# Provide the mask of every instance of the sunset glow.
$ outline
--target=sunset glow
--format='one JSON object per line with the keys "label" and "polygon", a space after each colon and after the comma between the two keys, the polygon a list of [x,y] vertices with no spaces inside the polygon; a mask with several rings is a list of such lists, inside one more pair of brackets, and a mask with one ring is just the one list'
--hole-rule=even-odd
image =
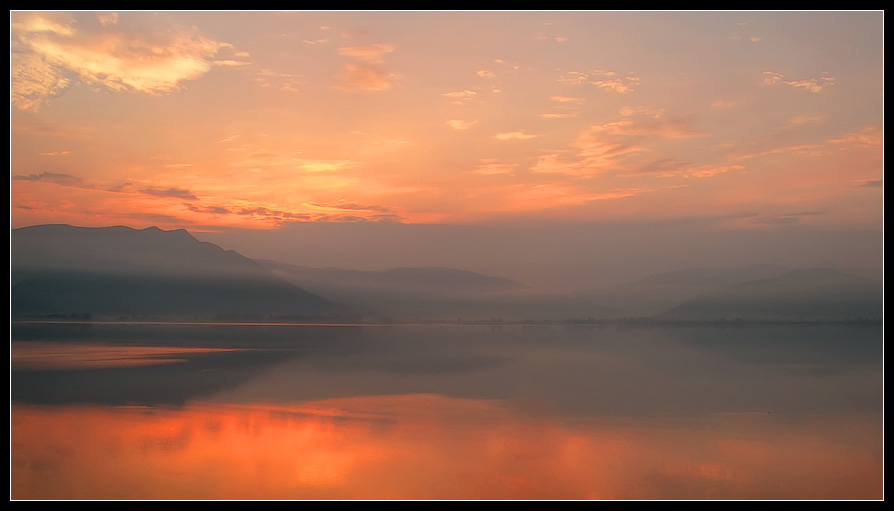
{"label": "sunset glow", "polygon": [[795,223],[824,227],[875,228],[881,225],[883,178],[882,12],[769,13],[499,12],[11,12],[11,226],[57,223],[212,230],[226,226],[265,229],[306,221],[360,221],[418,223],[481,223],[522,217],[580,221],[706,219],[732,227],[762,228]]}
{"label": "sunset glow", "polygon": [[[12,498],[113,499],[307,499],[571,499],[806,498],[881,498],[880,459],[874,455],[881,437],[873,421],[829,419],[786,422],[763,415],[747,414],[681,420],[661,419],[633,424],[618,419],[569,423],[518,416],[492,402],[422,395],[360,397],[289,405],[268,404],[234,405],[195,403],[181,409],[67,407],[58,409],[18,406],[14,408],[11,487]],[[865,443],[841,443],[838,438],[863,430]]]}

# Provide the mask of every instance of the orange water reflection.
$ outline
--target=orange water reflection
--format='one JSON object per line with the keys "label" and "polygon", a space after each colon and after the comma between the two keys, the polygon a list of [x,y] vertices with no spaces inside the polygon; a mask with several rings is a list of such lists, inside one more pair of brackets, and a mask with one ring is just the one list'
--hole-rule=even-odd
{"label": "orange water reflection", "polygon": [[681,419],[665,418],[559,421],[519,416],[491,401],[456,399],[429,394],[364,397],[311,402],[294,406],[193,404],[181,409],[11,406],[11,495],[13,499],[637,499],[791,499],[834,498],[874,499],[882,497],[882,432],[880,419],[787,419],[763,414],[744,414]]}
{"label": "orange water reflection", "polygon": [[10,341],[10,366],[19,369],[90,369],[116,367],[128,367],[185,362],[184,358],[173,358],[178,355],[185,356],[218,352],[240,351],[236,349],[133,346],[114,346],[110,345],[38,342],[31,341],[27,342]]}

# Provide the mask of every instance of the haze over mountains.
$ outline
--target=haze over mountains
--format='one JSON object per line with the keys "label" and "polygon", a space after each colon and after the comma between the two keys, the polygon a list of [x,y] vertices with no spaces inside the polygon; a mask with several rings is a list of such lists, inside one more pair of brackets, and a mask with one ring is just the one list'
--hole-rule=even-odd
{"label": "haze over mountains", "polygon": [[13,317],[51,317],[76,315],[103,318],[302,320],[493,320],[605,320],[634,317],[661,320],[846,320],[882,318],[882,282],[821,268],[797,270],[769,264],[721,268],[691,268],[649,275],[626,284],[593,290],[558,294],[542,292],[513,280],[453,268],[433,267],[404,267],[378,271],[304,267],[265,260],[256,261],[206,242],[200,242],[184,230],[165,231],[155,228],[137,230],[126,227],[82,228],[63,225],[44,225],[11,230],[11,313]]}
{"label": "haze over mountains", "polygon": [[184,230],[164,231],[154,227],[140,230],[125,227],[81,228],[64,225],[44,225],[12,230],[11,235],[11,311],[14,316],[58,314],[90,314],[94,316],[153,316],[176,317],[252,316],[327,317],[350,312],[348,308],[294,286],[271,274],[255,262],[232,251],[225,251],[213,244],[198,241]]}

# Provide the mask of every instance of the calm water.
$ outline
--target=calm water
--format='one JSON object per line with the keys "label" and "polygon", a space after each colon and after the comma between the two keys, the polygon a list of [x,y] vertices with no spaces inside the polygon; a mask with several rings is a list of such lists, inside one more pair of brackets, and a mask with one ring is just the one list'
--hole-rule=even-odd
{"label": "calm water", "polygon": [[694,327],[350,326],[15,324],[11,332],[11,498],[16,499],[877,499],[883,497],[883,335],[881,326],[796,326]]}

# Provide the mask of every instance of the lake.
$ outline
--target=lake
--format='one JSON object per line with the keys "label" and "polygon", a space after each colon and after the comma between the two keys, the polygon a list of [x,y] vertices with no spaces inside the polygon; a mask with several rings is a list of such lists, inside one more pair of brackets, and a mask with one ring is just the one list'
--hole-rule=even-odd
{"label": "lake", "polygon": [[323,326],[204,324],[14,323],[11,327],[11,499],[883,499],[883,331],[881,325],[524,326],[418,325]]}

